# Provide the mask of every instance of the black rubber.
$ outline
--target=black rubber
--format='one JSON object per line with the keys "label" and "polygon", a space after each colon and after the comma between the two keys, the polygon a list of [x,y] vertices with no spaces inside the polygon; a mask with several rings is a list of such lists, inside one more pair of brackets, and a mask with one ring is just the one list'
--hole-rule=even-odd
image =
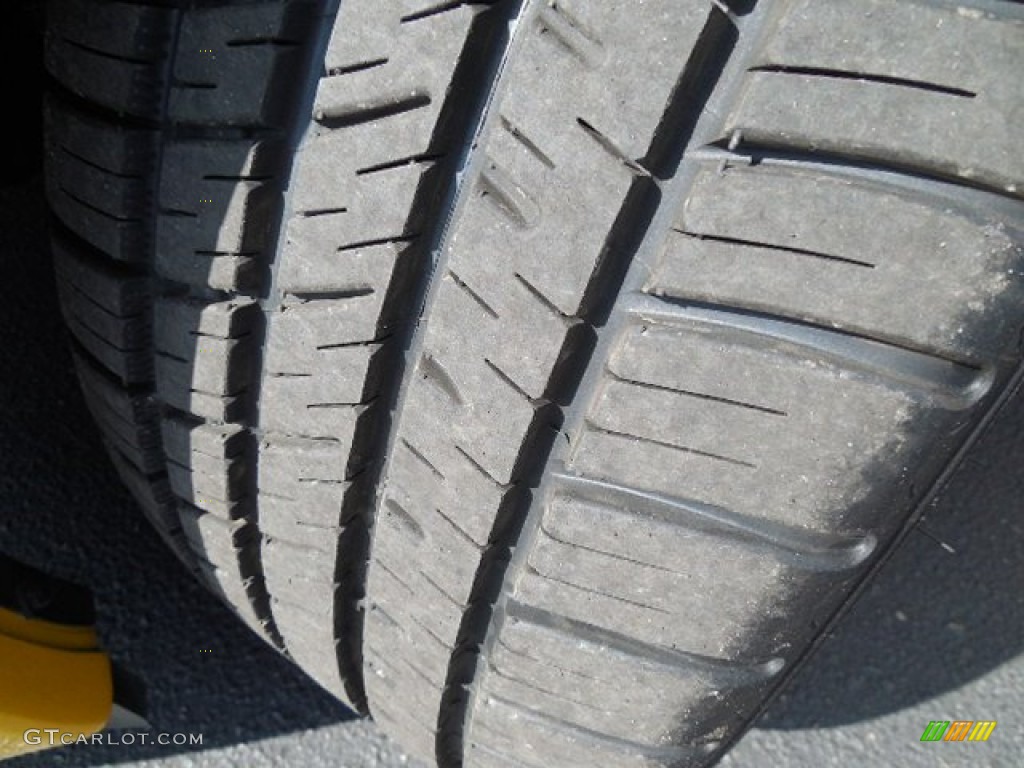
{"label": "black rubber", "polygon": [[1024,316],[1021,128],[1024,7],[999,0],[716,2],[649,0],[643,3],[347,1],[144,3],[53,0],[48,21],[47,173],[56,266],[83,386],[121,474],[188,566],[325,687],[372,715],[414,755],[442,766],[708,766],[735,740],[896,544],[1018,379]]}

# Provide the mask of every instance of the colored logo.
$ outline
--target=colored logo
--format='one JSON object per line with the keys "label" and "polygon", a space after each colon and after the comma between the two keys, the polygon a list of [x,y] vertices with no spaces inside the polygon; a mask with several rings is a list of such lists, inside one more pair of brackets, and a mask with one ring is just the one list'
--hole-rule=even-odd
{"label": "colored logo", "polygon": [[926,742],[944,741],[948,742],[977,741],[983,742],[988,740],[997,725],[997,721],[930,721],[919,741]]}

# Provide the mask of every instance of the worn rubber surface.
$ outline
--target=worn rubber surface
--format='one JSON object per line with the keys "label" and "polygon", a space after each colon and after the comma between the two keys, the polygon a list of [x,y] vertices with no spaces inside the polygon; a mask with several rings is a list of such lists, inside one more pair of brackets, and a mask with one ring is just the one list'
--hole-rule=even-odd
{"label": "worn rubber surface", "polygon": [[180,557],[256,628],[331,691],[371,714],[415,755],[443,766],[685,766],[709,764],[738,736],[895,543],[1018,378],[1024,310],[1022,234],[1024,7],[999,0],[715,2],[648,0],[644,3],[349,1],[136,3],[53,0],[48,25],[47,175],[57,273],[84,389],[120,472]]}

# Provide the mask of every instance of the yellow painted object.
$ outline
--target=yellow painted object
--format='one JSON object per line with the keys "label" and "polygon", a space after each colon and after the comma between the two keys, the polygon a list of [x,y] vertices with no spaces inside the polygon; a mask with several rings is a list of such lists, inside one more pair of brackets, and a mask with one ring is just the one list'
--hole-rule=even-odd
{"label": "yellow painted object", "polygon": [[99,649],[95,631],[93,627],[63,625],[48,621],[27,618],[0,606],[0,759],[73,742],[78,737],[100,731],[110,718],[113,704],[112,674],[109,658]]}

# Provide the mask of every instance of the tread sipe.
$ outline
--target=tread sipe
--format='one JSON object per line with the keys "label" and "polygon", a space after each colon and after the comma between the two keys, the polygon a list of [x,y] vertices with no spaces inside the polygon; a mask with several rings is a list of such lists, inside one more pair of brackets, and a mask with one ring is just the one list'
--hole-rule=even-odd
{"label": "tread sipe", "polygon": [[249,623],[329,690],[374,718],[415,756],[444,768],[708,766],[736,740],[895,546],[1020,379],[1024,313],[1024,165],[1021,129],[1024,7],[1004,1],[647,0],[642,3],[386,0],[147,3],[50,0],[47,45],[47,183],[59,288],[83,388],[120,473],[177,554]]}

